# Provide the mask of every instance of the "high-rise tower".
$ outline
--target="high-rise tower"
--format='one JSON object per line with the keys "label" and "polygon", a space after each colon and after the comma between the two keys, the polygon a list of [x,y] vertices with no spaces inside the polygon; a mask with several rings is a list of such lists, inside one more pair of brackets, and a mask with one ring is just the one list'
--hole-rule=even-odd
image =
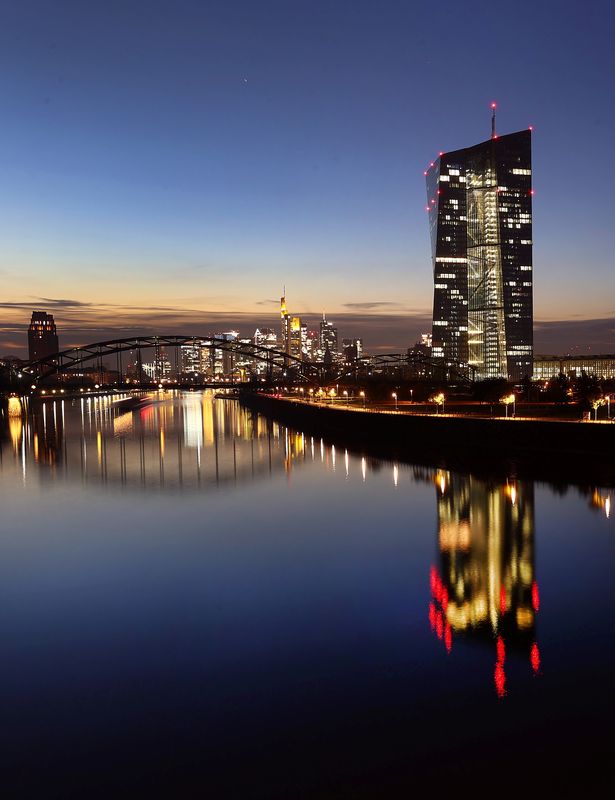
{"label": "high-rise tower", "polygon": [[531,129],[499,137],[496,133],[494,115],[491,139],[469,148],[441,154],[426,172],[434,283],[432,355],[447,367],[456,364],[467,365],[477,379],[501,377],[516,380],[532,375],[533,349]]}
{"label": "high-rise tower", "polygon": [[29,357],[30,361],[34,361],[54,355],[59,352],[59,343],[56,326],[53,315],[45,312],[36,311],[32,313],[31,321],[28,330],[28,335]]}

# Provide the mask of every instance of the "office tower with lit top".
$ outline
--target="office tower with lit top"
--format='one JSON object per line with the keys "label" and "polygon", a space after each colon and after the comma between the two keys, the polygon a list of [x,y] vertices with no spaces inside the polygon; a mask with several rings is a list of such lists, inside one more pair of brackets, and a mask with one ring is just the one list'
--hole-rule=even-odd
{"label": "office tower with lit top", "polygon": [[462,365],[477,379],[504,377],[514,381],[532,375],[533,339],[531,129],[502,136],[495,134],[495,109],[493,105],[492,138],[469,148],[440,154],[426,171],[434,282],[432,357],[447,366]]}
{"label": "office tower with lit top", "polygon": [[32,313],[31,321],[28,330],[28,337],[29,357],[30,361],[34,361],[55,355],[59,352],[59,343],[56,326],[53,315],[45,312],[36,311]]}

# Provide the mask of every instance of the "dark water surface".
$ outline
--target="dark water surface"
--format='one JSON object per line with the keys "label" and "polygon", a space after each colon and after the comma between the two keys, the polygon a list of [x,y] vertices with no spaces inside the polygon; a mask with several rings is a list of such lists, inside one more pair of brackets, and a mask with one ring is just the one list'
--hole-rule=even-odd
{"label": "dark water surface", "polygon": [[208,393],[158,397],[138,412],[120,412],[110,400],[53,401],[5,419],[0,466],[0,727],[3,797],[128,797],[301,798],[406,797],[419,792],[470,791],[475,797],[610,785],[615,648],[613,644],[615,533],[610,491],[596,486],[557,492],[540,483],[486,480],[442,470],[376,461],[289,430]]}

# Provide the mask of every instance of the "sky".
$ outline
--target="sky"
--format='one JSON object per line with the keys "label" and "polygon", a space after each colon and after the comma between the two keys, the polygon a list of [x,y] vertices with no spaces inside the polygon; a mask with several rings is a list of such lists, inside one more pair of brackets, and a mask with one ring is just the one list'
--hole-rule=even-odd
{"label": "sky", "polygon": [[324,310],[343,336],[363,336],[367,350],[401,350],[430,328],[433,285],[423,170],[438,152],[469,146],[490,137],[490,102],[497,101],[499,134],[533,127],[535,335],[537,352],[615,352],[615,193],[608,158],[615,131],[615,8],[608,2],[447,2],[335,0],[200,0],[136,1],[2,0],[0,7],[0,354],[24,354],[26,326],[33,308],[52,312],[59,324],[61,347],[146,332],[204,334],[236,327],[249,336],[257,325],[274,325],[284,284],[289,308],[313,323]]}

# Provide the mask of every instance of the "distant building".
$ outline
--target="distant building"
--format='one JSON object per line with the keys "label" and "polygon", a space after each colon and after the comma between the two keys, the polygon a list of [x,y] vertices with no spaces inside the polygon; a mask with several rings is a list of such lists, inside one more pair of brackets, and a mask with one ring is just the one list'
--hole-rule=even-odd
{"label": "distant building", "polygon": [[433,357],[442,361],[445,366],[470,365],[477,379],[504,377],[517,381],[532,373],[533,342],[531,130],[526,130],[503,136],[496,136],[494,116],[491,139],[471,147],[442,154],[425,172],[426,177],[434,279],[433,324]]}
{"label": "distant building", "polygon": [[615,378],[615,355],[608,355],[585,356],[538,356],[534,359],[533,380],[539,381],[544,380],[549,380],[563,374],[571,378],[578,378],[583,372],[601,379]]}
{"label": "distant building", "polygon": [[325,314],[323,312],[323,318],[320,324],[320,348],[322,355],[322,359],[326,360],[325,355],[328,351],[332,361],[336,361],[338,357],[338,329],[331,322],[327,321]]}
{"label": "distant building", "polygon": [[286,303],[285,292],[281,298],[280,303],[281,329],[281,336],[284,352],[290,355],[300,359],[302,358],[302,325],[300,317],[289,314],[287,310]]}
{"label": "distant building", "polygon": [[52,356],[59,352],[59,343],[56,326],[53,315],[45,312],[35,311],[32,316],[28,331],[29,360],[34,361]]}
{"label": "distant building", "polygon": [[307,360],[314,362],[320,360],[319,345],[319,333],[314,330],[306,330],[303,347],[304,355]]}
{"label": "distant building", "polygon": [[362,357],[363,353],[363,340],[360,338],[353,339],[345,338],[342,341],[342,350],[344,361],[347,363],[354,363]]}

